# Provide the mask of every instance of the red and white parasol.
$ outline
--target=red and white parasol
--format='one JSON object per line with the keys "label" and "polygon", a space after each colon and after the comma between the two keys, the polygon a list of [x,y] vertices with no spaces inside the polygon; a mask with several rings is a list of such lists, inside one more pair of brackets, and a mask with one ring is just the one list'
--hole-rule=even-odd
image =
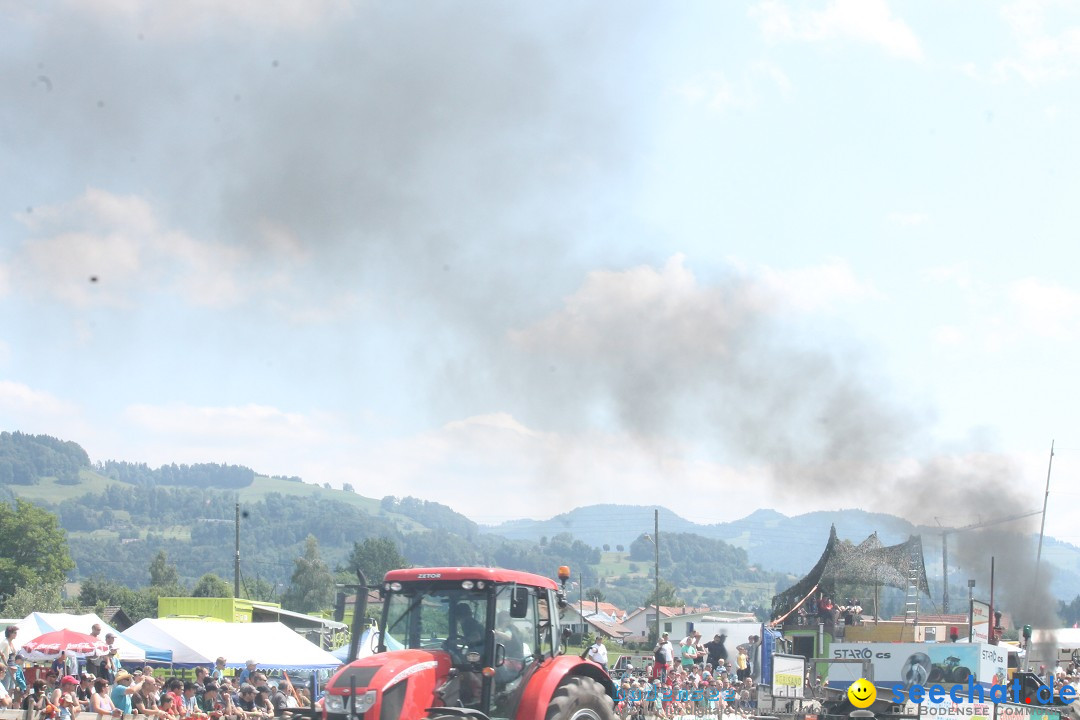
{"label": "red and white parasol", "polygon": [[103,641],[93,636],[64,629],[43,634],[23,644],[19,652],[20,656],[32,662],[37,662],[57,659],[67,650],[79,658],[107,655],[110,651],[109,645]]}

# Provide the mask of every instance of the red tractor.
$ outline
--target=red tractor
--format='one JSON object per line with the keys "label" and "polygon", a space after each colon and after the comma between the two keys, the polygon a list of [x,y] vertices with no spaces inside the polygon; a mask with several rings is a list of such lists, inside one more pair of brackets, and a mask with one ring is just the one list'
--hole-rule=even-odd
{"label": "red tractor", "polygon": [[[324,720],[405,720],[467,718],[478,720],[493,718],[524,720],[614,720],[614,684],[603,668],[592,662],[562,653],[563,635],[559,615],[565,604],[561,590],[551,579],[528,573],[501,569],[448,567],[396,570],[386,574],[381,590],[383,597],[382,629],[376,653],[356,660],[356,637],[349,658],[327,684],[322,713]],[[361,599],[354,613],[362,619],[366,603]],[[564,585],[570,571],[560,567]],[[359,622],[354,618],[354,637]]]}

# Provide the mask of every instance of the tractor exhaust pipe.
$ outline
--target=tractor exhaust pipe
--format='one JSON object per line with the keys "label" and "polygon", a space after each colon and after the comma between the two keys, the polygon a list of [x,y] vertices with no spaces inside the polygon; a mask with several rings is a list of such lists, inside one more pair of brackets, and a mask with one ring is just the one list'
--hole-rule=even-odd
{"label": "tractor exhaust pipe", "polygon": [[357,659],[360,638],[366,625],[366,615],[368,600],[368,589],[366,577],[361,569],[357,568],[356,572],[359,582],[352,621],[351,628],[349,650],[346,663],[350,664]]}

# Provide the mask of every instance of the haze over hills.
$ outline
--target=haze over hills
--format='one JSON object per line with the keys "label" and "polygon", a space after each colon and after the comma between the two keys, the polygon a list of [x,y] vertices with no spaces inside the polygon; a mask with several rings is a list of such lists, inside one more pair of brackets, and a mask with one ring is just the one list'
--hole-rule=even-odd
{"label": "haze over hills", "polygon": [[[547,574],[567,561],[586,574],[586,586],[600,586],[612,601],[634,607],[651,591],[651,552],[641,546],[642,536],[653,532],[654,507],[606,504],[581,507],[545,520],[517,520],[485,528],[445,505],[413,498],[366,498],[352,491],[304,482],[299,478],[266,477],[248,468],[216,464],[151,467],[114,461],[92,463],[77,443],[45,437],[0,432],[0,499],[19,497],[41,504],[61,517],[81,579],[99,575],[134,586],[144,584],[150,557],[163,548],[176,560],[181,578],[189,582],[207,571],[230,576],[234,504],[240,501],[246,513],[242,527],[244,572],[273,585],[287,583],[305,536],[314,534],[331,566],[343,562],[355,542],[375,536],[392,539],[409,562],[419,565],[493,564]],[[859,542],[875,531],[883,544],[899,543],[912,534],[922,535],[928,575],[935,599],[941,596],[941,529],[919,527],[897,516],[854,509],[808,513],[792,517],[764,508],[729,523],[695,524],[667,508],[659,508],[662,577],[675,583],[686,600],[761,606],[780,587],[805,574],[819,558],[834,524],[841,539]],[[1052,592],[1065,601],[1080,595],[1080,548],[1046,537],[1042,556],[1053,569]],[[950,585],[956,598],[966,595],[966,575],[955,567],[950,561]]]}
{"label": "haze over hills", "polygon": [[[924,559],[931,585],[941,586],[942,550],[940,529],[916,525],[898,516],[855,509],[813,512],[790,517],[770,509],[759,509],[738,520],[713,524],[694,523],[662,507],[659,516],[661,543],[666,532],[691,533],[722,541],[746,550],[750,563],[766,570],[801,576],[819,559],[829,535],[830,526],[835,525],[839,538],[858,543],[876,531],[882,543],[887,545],[901,542],[911,535],[920,535],[923,541]],[[514,539],[533,540],[566,531],[589,544],[629,544],[642,533],[653,533],[654,507],[598,504],[581,507],[545,520],[517,520],[492,526],[482,526],[483,531]],[[1046,536],[1043,547],[1043,561],[1053,568],[1051,589],[1056,598],[1069,599],[1080,593],[1080,547]],[[966,586],[966,579],[950,561],[950,586]]]}

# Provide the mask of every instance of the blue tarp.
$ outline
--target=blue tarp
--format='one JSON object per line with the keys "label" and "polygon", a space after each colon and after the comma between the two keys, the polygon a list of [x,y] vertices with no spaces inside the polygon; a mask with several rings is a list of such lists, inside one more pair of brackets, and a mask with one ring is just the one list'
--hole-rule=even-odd
{"label": "blue tarp", "polygon": [[125,638],[129,642],[143,650],[145,652],[147,662],[154,663],[171,663],[173,659],[173,651],[153,647],[131,638]]}

